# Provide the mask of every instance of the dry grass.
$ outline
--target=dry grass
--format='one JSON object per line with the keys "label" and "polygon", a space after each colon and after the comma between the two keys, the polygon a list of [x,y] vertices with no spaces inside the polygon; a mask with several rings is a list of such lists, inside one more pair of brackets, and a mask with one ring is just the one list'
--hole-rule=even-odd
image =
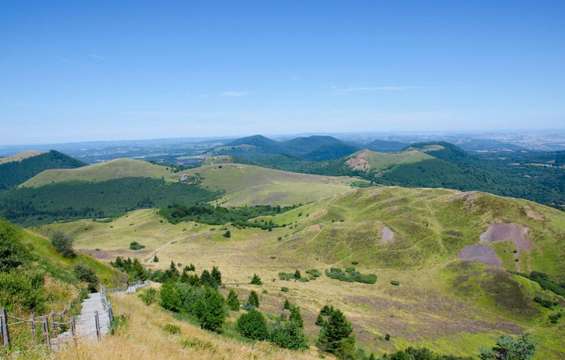
{"label": "dry grass", "polygon": [[[122,328],[113,336],[106,336],[101,343],[82,343],[76,348],[71,345],[63,351],[55,355],[55,359],[68,360],[92,360],[96,359],[113,360],[196,359],[208,360],[215,359],[252,359],[285,360],[319,359],[319,353],[314,349],[304,352],[282,350],[267,343],[245,343],[219,335],[208,332],[188,323],[177,320],[170,314],[159,309],[157,305],[149,306],[144,305],[136,296],[128,295],[118,295],[113,298],[114,310],[119,314],[126,314],[129,318],[126,326]],[[164,324],[174,324],[180,328],[180,334],[171,335],[163,330]]]}

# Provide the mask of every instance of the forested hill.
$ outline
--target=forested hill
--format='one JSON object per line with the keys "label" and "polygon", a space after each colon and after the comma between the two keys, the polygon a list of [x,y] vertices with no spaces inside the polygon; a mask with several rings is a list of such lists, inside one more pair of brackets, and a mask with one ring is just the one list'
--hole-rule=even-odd
{"label": "forested hill", "polygon": [[300,137],[285,141],[276,141],[260,135],[253,136],[237,139],[223,146],[220,146],[210,150],[209,154],[216,155],[227,155],[247,161],[266,162],[283,162],[300,160],[305,161],[319,161],[337,159],[353,153],[360,148],[346,143],[340,140],[330,136],[316,136]]}
{"label": "forested hill", "polygon": [[10,189],[22,183],[45,170],[51,169],[74,168],[80,167],[84,165],[82,162],[57,151],[52,150],[48,152],[14,161],[5,162],[0,164],[0,190]]}

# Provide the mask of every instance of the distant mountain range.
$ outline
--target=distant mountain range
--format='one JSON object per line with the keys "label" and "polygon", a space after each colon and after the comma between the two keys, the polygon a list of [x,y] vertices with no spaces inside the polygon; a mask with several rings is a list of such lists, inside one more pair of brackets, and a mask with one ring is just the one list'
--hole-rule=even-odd
{"label": "distant mountain range", "polygon": [[255,135],[253,136],[237,139],[224,145],[213,149],[208,153],[218,155],[229,155],[237,158],[250,159],[258,157],[264,157],[265,154],[275,155],[303,160],[314,161],[319,161],[336,159],[351,154],[360,148],[329,136],[318,136],[300,137],[285,141],[276,141],[261,135]]}

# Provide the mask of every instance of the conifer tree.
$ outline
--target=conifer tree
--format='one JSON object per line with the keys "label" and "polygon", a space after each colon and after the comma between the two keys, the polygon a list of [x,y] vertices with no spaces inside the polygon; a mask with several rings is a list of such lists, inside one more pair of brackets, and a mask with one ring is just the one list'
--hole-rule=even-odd
{"label": "conifer tree", "polygon": [[255,291],[251,291],[251,293],[250,293],[247,301],[247,305],[255,308],[259,308],[260,304],[259,302],[259,298],[256,292]]}
{"label": "conifer tree", "polygon": [[237,293],[232,289],[230,289],[227,299],[227,304],[229,308],[233,311],[239,311],[240,307],[240,304]]}

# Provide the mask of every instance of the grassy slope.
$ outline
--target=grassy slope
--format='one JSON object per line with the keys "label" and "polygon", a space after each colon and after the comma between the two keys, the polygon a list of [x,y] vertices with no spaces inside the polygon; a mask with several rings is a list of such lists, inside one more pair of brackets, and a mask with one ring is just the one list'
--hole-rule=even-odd
{"label": "grassy slope", "polygon": [[39,174],[25,182],[20,186],[27,187],[38,187],[54,183],[74,181],[81,181],[98,182],[129,177],[143,177],[171,179],[173,173],[166,167],[139,160],[127,159],[117,159],[111,161],[87,166],[75,169],[57,169],[47,170]]}
{"label": "grassy slope", "polygon": [[[71,346],[63,351],[56,354],[56,359],[67,360],[106,359],[104,360],[125,359],[148,360],[158,359],[197,359],[201,360],[224,359],[235,359],[296,360],[319,359],[320,355],[314,350],[302,352],[282,350],[265,342],[255,344],[248,342],[243,342],[202,330],[196,326],[177,319],[171,314],[160,309],[156,305],[146,306],[134,295],[117,295],[112,298],[115,314],[127,314],[129,319],[126,327],[120,329],[115,336],[106,336],[101,343],[80,343],[78,348]],[[180,328],[180,333],[175,335],[169,334],[162,329],[165,324],[174,324]],[[325,355],[329,360],[334,357]]]}
{"label": "grassy slope", "polygon": [[313,201],[339,194],[345,193],[351,190],[350,184],[353,180],[352,178],[323,176],[293,173],[249,165],[235,164],[215,165],[205,166],[189,170],[188,174],[200,174],[203,179],[202,186],[214,190],[222,190],[226,192],[226,196],[219,202],[229,206],[269,204],[289,205]]}
{"label": "grassy slope", "polygon": [[[385,170],[398,165],[412,164],[427,160],[433,159],[433,157],[425,153],[415,150],[409,150],[400,152],[388,153],[381,153],[368,150],[363,150],[352,155],[348,158],[347,163],[353,170],[359,170],[373,172],[377,172]],[[366,164],[366,167],[359,167],[356,165],[359,161],[360,160],[362,164]]]}
{"label": "grassy slope", "polygon": [[[318,330],[313,324],[317,313],[323,304],[330,303],[344,310],[353,323],[359,341],[368,348],[377,351],[390,351],[412,344],[423,344],[441,352],[465,355],[476,354],[480,346],[489,346],[500,334],[530,331],[540,343],[539,358],[556,359],[565,352],[558,339],[565,334],[564,325],[548,325],[548,311],[532,302],[536,294],[548,295],[535,284],[523,278],[480,266],[464,267],[455,257],[463,246],[476,242],[491,221],[511,221],[529,226],[535,248],[524,260],[524,270],[540,270],[558,277],[564,273],[563,264],[565,224],[563,212],[526,201],[475,193],[463,193],[440,189],[408,189],[392,187],[353,191],[339,197],[322,200],[274,217],[275,222],[289,225],[269,232],[256,229],[236,229],[230,226],[216,227],[192,223],[166,224],[151,210],[137,211],[107,224],[85,221],[47,226],[43,231],[54,227],[77,234],[77,247],[105,250],[97,254],[110,260],[119,255],[138,256],[150,267],[167,267],[171,260],[183,264],[194,263],[199,271],[218,264],[226,281],[238,283],[239,298],[245,298],[253,286],[247,284],[254,271],[264,279],[262,302],[264,311],[277,313],[286,297],[302,306],[308,335],[314,340]],[[360,271],[377,273],[379,280],[375,285],[339,282],[325,277],[306,283],[277,280],[277,272],[313,268],[324,269],[333,264],[346,266],[356,260]],[[380,229],[384,224],[394,231],[397,241],[387,245],[380,244]],[[147,246],[142,252],[128,251],[129,241],[137,240]],[[232,232],[232,239],[221,237],[226,228]],[[390,286],[390,280],[399,280],[402,286]],[[150,262],[155,253],[160,257],[160,263]],[[391,334],[392,342],[382,340],[385,333]],[[281,293],[280,286],[287,286],[291,292]],[[540,220],[530,217],[533,211]]]}
{"label": "grassy slope", "polygon": [[24,151],[26,152],[21,152],[10,156],[4,157],[0,157],[0,164],[8,163],[10,162],[21,161],[28,158],[36,156],[41,154],[41,152],[33,151]]}

